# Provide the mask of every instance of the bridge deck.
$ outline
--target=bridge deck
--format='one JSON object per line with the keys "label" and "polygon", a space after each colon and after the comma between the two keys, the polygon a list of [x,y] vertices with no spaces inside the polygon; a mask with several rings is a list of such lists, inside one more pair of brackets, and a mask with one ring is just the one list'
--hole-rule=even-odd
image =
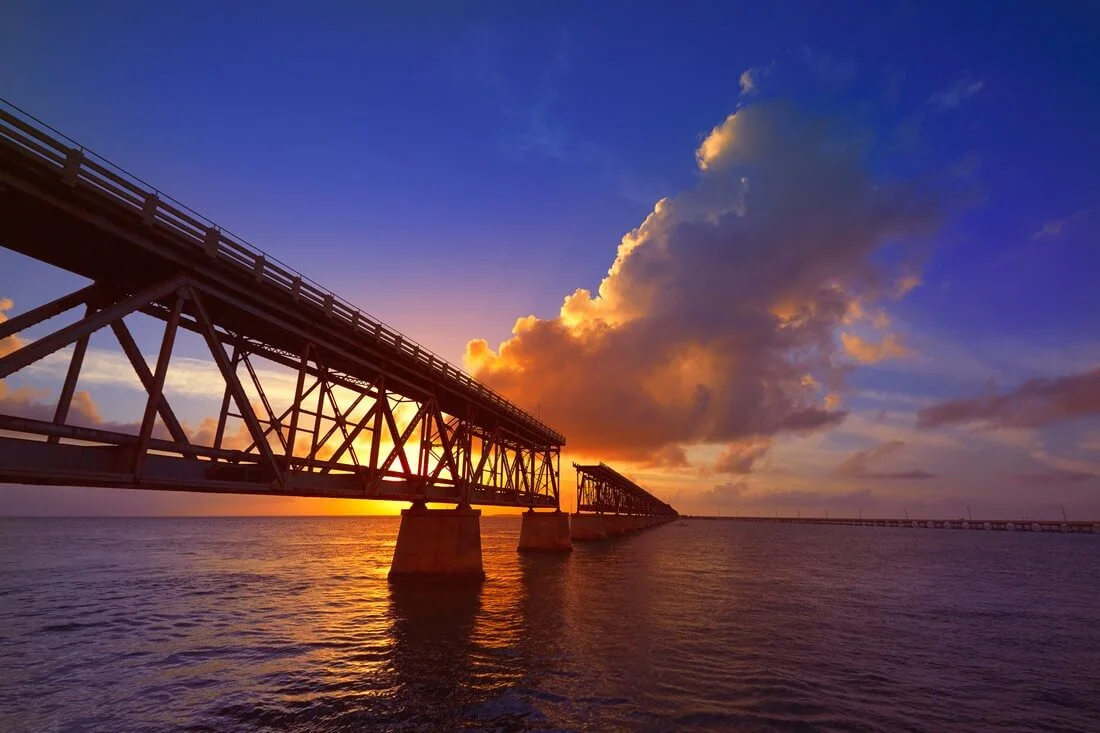
{"label": "bridge deck", "polygon": [[0,239],[4,246],[94,281],[129,291],[181,272],[217,286],[224,295],[216,304],[219,325],[296,359],[301,333],[331,342],[336,357],[330,367],[353,378],[371,379],[380,372],[387,375],[394,390],[407,394],[434,392],[443,411],[459,415],[472,403],[478,410],[469,420],[486,428],[502,424],[520,440],[561,447],[566,441],[562,435],[437,355],[129,174],[68,141],[64,141],[10,111],[0,108],[0,181],[15,190],[0,198]]}
{"label": "bridge deck", "polygon": [[[558,462],[564,436],[441,358],[186,207],[0,100],[0,245],[90,280],[92,285],[0,323],[0,339],[84,304],[85,318],[0,356],[0,380],[44,357],[75,344],[52,423],[28,414],[0,414],[0,481],[173,490],[432,501],[539,507],[559,507]],[[66,419],[90,334],[110,326],[148,396],[138,435],[67,423]],[[203,337],[226,386],[214,444],[196,444],[172,411],[162,390],[175,336],[180,327]],[[281,415],[271,406],[249,358],[259,356],[298,374],[292,402]],[[151,369],[122,320],[137,311],[165,322],[160,355]],[[232,449],[221,443],[227,418],[242,420],[253,443],[247,449]],[[243,384],[249,376],[259,396],[256,404]],[[337,397],[340,387],[353,396]]]}

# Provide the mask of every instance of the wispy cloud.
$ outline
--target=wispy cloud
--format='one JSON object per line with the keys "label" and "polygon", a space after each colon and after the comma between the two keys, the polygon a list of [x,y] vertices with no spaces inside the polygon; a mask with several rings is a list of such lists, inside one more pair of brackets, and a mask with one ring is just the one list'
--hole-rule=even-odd
{"label": "wispy cloud", "polygon": [[958,107],[966,100],[979,93],[985,87],[985,82],[967,73],[946,87],[930,96],[929,103],[935,107],[942,109],[948,109]]}
{"label": "wispy cloud", "polygon": [[803,46],[799,49],[798,54],[808,69],[822,82],[831,86],[845,86],[855,78],[857,71],[856,64],[850,59],[836,57],[826,53],[816,51],[807,46]]}
{"label": "wispy cloud", "polygon": [[1007,393],[952,400],[923,409],[918,412],[917,427],[930,428],[955,424],[978,424],[990,427],[1043,427],[1100,413],[1100,368],[1083,373],[1050,379],[1031,379]]}
{"label": "wispy cloud", "polygon": [[754,77],[754,69],[749,68],[741,73],[739,80],[742,95],[746,95],[754,91],[756,87],[756,81]]}
{"label": "wispy cloud", "polygon": [[758,91],[760,82],[762,78],[772,73],[775,68],[775,62],[773,61],[765,66],[751,67],[742,72],[739,78],[739,82],[741,91],[741,96],[747,96]]}
{"label": "wispy cloud", "polygon": [[1060,236],[1068,225],[1069,225],[1077,219],[1087,216],[1091,212],[1091,208],[1083,208],[1076,211],[1072,214],[1066,217],[1044,223],[1038,230],[1033,233],[1032,238],[1036,240],[1054,238]]}
{"label": "wispy cloud", "polygon": [[841,477],[859,479],[912,480],[923,480],[935,478],[935,474],[919,469],[889,471],[875,470],[875,466],[892,458],[906,445],[902,440],[888,440],[870,450],[857,452],[847,458],[836,468],[834,473]]}
{"label": "wispy cloud", "polygon": [[1047,472],[1025,473],[1016,474],[1011,478],[1018,483],[1029,485],[1040,485],[1063,483],[1076,483],[1100,478],[1096,474],[1076,471],[1051,471]]}

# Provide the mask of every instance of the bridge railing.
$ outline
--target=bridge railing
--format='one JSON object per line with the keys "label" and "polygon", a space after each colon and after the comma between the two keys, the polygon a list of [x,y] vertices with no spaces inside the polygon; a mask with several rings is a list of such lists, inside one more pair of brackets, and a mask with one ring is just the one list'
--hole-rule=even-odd
{"label": "bridge railing", "polygon": [[502,396],[486,387],[461,369],[290,267],[159,190],[6,101],[0,98],[0,140],[57,169],[66,183],[91,187],[129,210],[141,214],[147,224],[168,232],[179,242],[249,272],[256,281],[270,284],[287,292],[298,302],[315,308],[328,319],[344,323],[355,332],[391,348],[404,357],[447,379],[455,381],[479,398],[492,404],[518,421],[532,426],[564,445],[565,437]]}

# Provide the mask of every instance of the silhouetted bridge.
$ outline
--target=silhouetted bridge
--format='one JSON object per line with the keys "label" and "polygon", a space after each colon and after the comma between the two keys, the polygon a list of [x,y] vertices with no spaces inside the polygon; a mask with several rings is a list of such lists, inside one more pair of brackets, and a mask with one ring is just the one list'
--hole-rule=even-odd
{"label": "silhouetted bridge", "polygon": [[[68,313],[67,323],[0,356],[0,381],[70,346],[67,370],[51,420],[24,414],[0,414],[0,482],[289,496],[411,501],[399,538],[393,572],[480,572],[478,533],[475,504],[553,509],[556,516],[527,515],[520,547],[561,546],[561,540],[540,544],[544,531],[526,532],[527,525],[561,525],[559,467],[564,436],[436,355],[156,189],[15,109],[0,106],[0,245],[88,280],[88,285],[0,323],[0,341]],[[70,420],[74,395],[93,332],[108,328],[145,391],[144,409],[132,432]],[[216,367],[224,392],[211,436],[186,430],[164,391],[179,333],[198,334]],[[163,322],[156,362],[147,363],[124,319],[140,313]],[[295,386],[282,400],[260,363],[283,369]],[[476,566],[455,568],[444,556],[465,554],[476,543]],[[448,519],[424,506],[428,502],[456,504]],[[619,507],[625,516],[649,509],[648,505],[626,503]],[[413,548],[411,565],[400,562],[403,547]],[[233,442],[229,423],[244,425]],[[440,523],[467,527],[457,534]]]}

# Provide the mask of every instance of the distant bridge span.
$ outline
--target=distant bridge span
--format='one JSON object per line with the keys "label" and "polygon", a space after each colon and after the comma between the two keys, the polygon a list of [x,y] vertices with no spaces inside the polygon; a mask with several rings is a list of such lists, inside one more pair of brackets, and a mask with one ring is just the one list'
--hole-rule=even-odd
{"label": "distant bridge span", "polygon": [[661,501],[637,484],[603,463],[596,465],[573,465],[577,472],[577,511],[663,517],[675,517],[678,513],[668,504]]}
{"label": "distant bridge span", "polygon": [[[189,209],[15,109],[0,106],[0,245],[92,281],[88,286],[0,323],[0,340],[71,310],[70,323],[0,358],[1,380],[53,353],[74,346],[53,421],[0,413],[0,482],[449,503],[554,508],[559,507],[559,465],[564,436],[440,358]],[[73,424],[67,419],[91,333],[109,327],[146,392],[145,411],[135,434]],[[163,390],[179,328],[201,335],[225,385],[213,439],[203,444],[183,429]],[[123,318],[136,312],[165,322],[157,362],[146,363]],[[296,387],[288,408],[276,408],[253,361],[268,360],[296,373]],[[226,425],[229,418],[242,420],[252,444],[246,447],[226,445]]]}

